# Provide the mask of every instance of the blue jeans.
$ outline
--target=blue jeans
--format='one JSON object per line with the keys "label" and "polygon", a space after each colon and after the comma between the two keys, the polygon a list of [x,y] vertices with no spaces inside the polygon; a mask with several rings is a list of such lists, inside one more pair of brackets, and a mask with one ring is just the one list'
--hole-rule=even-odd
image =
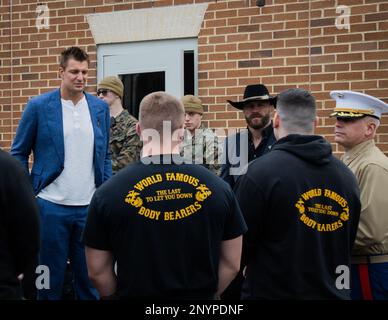
{"label": "blue jeans", "polygon": [[93,300],[98,299],[98,295],[97,291],[92,285],[88,277],[84,248],[82,241],[82,233],[86,222],[88,206],[68,206],[56,204],[43,199],[37,198],[38,205],[40,210],[41,224],[41,248],[39,254],[39,264],[47,266],[50,272],[50,289],[38,289],[38,300],[58,300],[62,298],[63,285],[67,262],[69,258],[72,267],[74,286],[74,290],[76,299],[85,300]]}

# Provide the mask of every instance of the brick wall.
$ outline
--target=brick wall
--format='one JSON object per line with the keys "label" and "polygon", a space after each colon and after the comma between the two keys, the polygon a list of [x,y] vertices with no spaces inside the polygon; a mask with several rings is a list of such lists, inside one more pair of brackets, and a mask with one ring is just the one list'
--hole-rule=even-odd
{"label": "brick wall", "polygon": [[[245,125],[242,114],[226,104],[226,99],[240,99],[246,84],[263,82],[274,94],[290,87],[301,87],[311,90],[317,99],[320,119],[318,133],[333,141],[333,119],[327,118],[334,106],[328,94],[332,89],[345,89],[361,91],[388,101],[388,0],[266,0],[267,5],[260,9],[255,6],[255,0],[140,0],[136,1],[114,0],[96,0],[46,1],[50,11],[50,28],[38,30],[35,25],[37,16],[36,9],[39,2],[35,0],[11,0],[1,0],[0,13],[0,147],[9,148],[24,106],[29,97],[42,93],[58,86],[58,55],[66,47],[76,45],[83,47],[90,54],[92,62],[87,91],[94,92],[96,83],[96,48],[84,14],[197,3],[209,3],[199,38],[199,95],[209,107],[205,119],[209,126],[214,128],[241,127]],[[346,5],[351,9],[350,30],[336,28],[335,22],[341,13],[335,13],[338,5]],[[388,117],[384,117],[377,138],[377,143],[388,155]],[[334,151],[341,151],[334,143]]]}

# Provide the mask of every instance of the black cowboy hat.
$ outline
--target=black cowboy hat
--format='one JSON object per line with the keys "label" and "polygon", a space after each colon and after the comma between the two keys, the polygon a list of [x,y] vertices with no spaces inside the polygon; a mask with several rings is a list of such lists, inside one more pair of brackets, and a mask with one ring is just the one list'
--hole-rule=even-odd
{"label": "black cowboy hat", "polygon": [[243,109],[245,104],[252,101],[268,101],[273,105],[275,106],[276,102],[276,97],[269,96],[269,92],[265,85],[261,84],[256,84],[254,85],[250,85],[246,86],[244,93],[243,100],[234,102],[230,100],[227,100],[232,106],[236,108],[241,110]]}

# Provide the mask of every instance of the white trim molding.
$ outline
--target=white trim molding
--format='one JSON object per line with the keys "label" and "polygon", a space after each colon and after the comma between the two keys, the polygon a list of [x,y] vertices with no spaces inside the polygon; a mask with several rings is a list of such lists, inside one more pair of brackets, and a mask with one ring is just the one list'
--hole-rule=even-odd
{"label": "white trim molding", "polygon": [[139,9],[86,15],[95,43],[100,44],[118,43],[142,41],[198,37],[208,4],[203,4],[181,5],[144,9]]}

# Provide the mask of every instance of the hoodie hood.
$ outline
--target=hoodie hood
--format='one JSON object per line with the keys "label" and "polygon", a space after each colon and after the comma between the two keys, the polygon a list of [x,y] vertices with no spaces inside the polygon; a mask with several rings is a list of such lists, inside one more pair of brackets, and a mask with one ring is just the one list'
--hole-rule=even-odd
{"label": "hoodie hood", "polygon": [[316,165],[325,165],[329,163],[331,158],[332,153],[332,149],[330,144],[325,139],[320,136],[314,135],[307,135],[291,134],[287,136],[278,140],[277,143],[273,146],[272,151],[276,150],[280,150],[288,152],[307,162],[312,163]]}

